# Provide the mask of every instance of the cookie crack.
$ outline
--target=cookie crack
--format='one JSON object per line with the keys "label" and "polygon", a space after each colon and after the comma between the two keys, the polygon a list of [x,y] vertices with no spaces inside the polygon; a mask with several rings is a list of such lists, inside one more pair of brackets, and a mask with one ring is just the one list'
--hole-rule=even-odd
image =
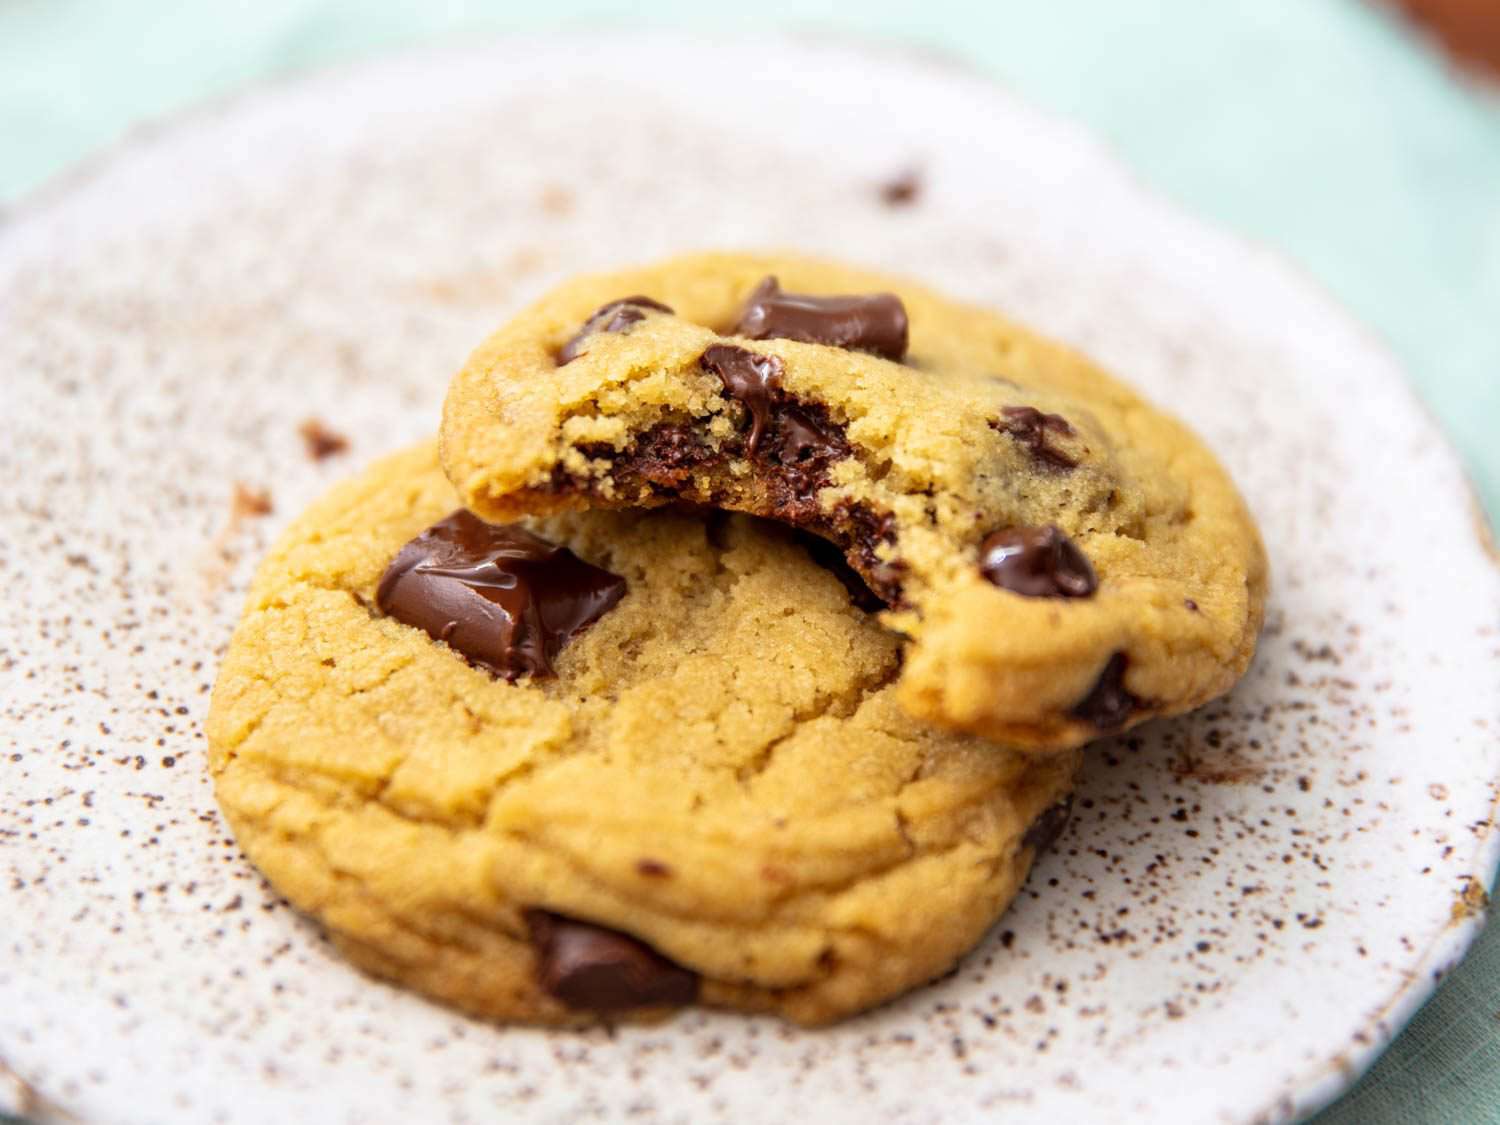
{"label": "cookie crack", "polygon": [[765,773],[773,763],[777,750],[797,735],[807,725],[830,715],[847,716],[877,692],[893,684],[900,674],[900,661],[892,661],[890,666],[872,674],[867,674],[843,691],[830,693],[810,710],[795,713],[788,731],[768,741],[753,758],[737,767],[736,780],[746,788],[756,778]]}

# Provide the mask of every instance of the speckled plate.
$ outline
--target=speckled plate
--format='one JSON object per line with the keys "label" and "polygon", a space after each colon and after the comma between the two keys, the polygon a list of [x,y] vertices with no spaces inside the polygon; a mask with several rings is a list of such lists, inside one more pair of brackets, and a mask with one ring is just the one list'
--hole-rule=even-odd
{"label": "speckled plate", "polygon": [[[0,1075],[0,1100],[89,1121],[716,1120],[948,1121],[1010,1118],[1124,1122],[1283,1121],[1330,1098],[1367,1064],[1473,938],[1495,861],[1500,582],[1455,458],[1383,349],[1291,270],[1149,198],[1089,139],[946,64],[814,41],[709,42],[656,33],[532,38],[379,62],[262,92],[146,135],[59,183],[0,225],[0,663],[4,684],[0,771],[0,1055],[30,1086]],[[1222,704],[1093,750],[1075,823],[993,935],[948,978],[878,1012],[823,1032],[698,1011],[655,1027],[558,1034],[478,1024],[356,974],[248,868],[213,807],[198,724],[253,561],[287,519],[339,475],[434,428],[445,380],[475,341],[525,299],[565,274],[707,245],[783,245],[868,261],[1014,312],[1088,350],[1195,424],[1230,463],[1263,524],[1277,579],[1262,650],[1247,681]],[[350,438],[348,453],[310,460],[297,428],[312,417]],[[914,199],[887,199],[880,186],[907,168],[919,172]]]}

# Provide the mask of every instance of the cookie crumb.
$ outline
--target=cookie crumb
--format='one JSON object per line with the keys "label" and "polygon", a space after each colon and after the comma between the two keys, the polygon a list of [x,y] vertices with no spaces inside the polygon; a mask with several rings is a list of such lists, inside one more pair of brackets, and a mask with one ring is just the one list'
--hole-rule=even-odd
{"label": "cookie crumb", "polygon": [[307,455],[310,460],[320,462],[329,458],[346,452],[349,447],[349,441],[344,435],[327,427],[320,419],[311,416],[299,425],[298,432],[304,442]]}
{"label": "cookie crumb", "polygon": [[252,487],[237,481],[234,485],[234,490],[231,502],[230,524],[231,528],[237,528],[241,521],[247,518],[257,518],[271,514],[274,510],[270,492],[265,489]]}
{"label": "cookie crumb", "polygon": [[887,207],[898,208],[911,206],[919,200],[923,186],[921,174],[915,168],[908,168],[882,183],[879,188],[880,199]]}
{"label": "cookie crumb", "polygon": [[197,565],[206,591],[210,593],[216,592],[228,584],[231,566],[237,561],[238,554],[233,545],[247,519],[261,518],[272,513],[273,505],[269,491],[236,481],[233,486],[228,517],[223,526],[206,546],[203,557]]}

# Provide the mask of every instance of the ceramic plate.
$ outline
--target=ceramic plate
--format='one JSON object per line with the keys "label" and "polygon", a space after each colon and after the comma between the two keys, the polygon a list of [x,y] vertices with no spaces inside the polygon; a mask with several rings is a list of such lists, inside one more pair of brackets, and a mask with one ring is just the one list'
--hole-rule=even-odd
{"label": "ceramic plate", "polygon": [[[0,1098],[88,1121],[718,1120],[988,1121],[1245,1122],[1288,1119],[1331,1098],[1367,1064],[1471,941],[1495,865],[1499,580],[1458,463],[1385,351],[1291,270],[1145,195],[1090,139],[948,64],[823,42],[713,40],[653,33],[540,37],[382,61],[264,91],[145,135],[31,200],[0,228],[0,662],[4,683],[0,759],[0,1048],[11,1071]],[[1196,426],[1229,463],[1263,526],[1276,578],[1261,652],[1240,689],[1197,715],[1093,748],[1073,825],[992,935],[947,978],[877,1012],[823,1032],[697,1010],[658,1026],[576,1034],[497,1027],[465,1019],[355,973],[250,870],[214,809],[199,724],[253,562],[284,523],[338,476],[434,429],[445,381],[475,342],[521,303],[565,275],[705,246],[796,247],[896,270],[1015,314],[1085,349]],[[312,461],[298,430],[310,418],[350,438],[348,453]],[[881,190],[903,172],[915,173],[913,198]]]}

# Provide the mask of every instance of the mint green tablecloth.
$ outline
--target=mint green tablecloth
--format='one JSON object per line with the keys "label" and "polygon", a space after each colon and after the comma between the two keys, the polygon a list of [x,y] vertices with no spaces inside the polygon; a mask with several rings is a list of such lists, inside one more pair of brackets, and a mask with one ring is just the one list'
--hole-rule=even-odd
{"label": "mint green tablecloth", "polygon": [[[1287,253],[1394,346],[1465,456],[1491,514],[1500,511],[1500,179],[1500,96],[1484,97],[1454,80],[1441,61],[1380,12],[1355,0],[1259,0],[1235,5],[1204,0],[990,0],[866,0],[858,5],[781,0],[726,6],[671,0],[650,7],[599,0],[402,4],[389,0],[263,0],[255,5],[189,4],[157,0],[0,0],[0,203],[14,199],[139,121],[272,75],[421,40],[564,23],[656,22],[715,28],[819,27],[936,46],[968,57],[1036,102],[1080,119],[1108,139],[1144,180],[1202,214]],[[1491,930],[1362,1083],[1317,1119],[1318,1125],[1500,1122],[1500,930]]]}

